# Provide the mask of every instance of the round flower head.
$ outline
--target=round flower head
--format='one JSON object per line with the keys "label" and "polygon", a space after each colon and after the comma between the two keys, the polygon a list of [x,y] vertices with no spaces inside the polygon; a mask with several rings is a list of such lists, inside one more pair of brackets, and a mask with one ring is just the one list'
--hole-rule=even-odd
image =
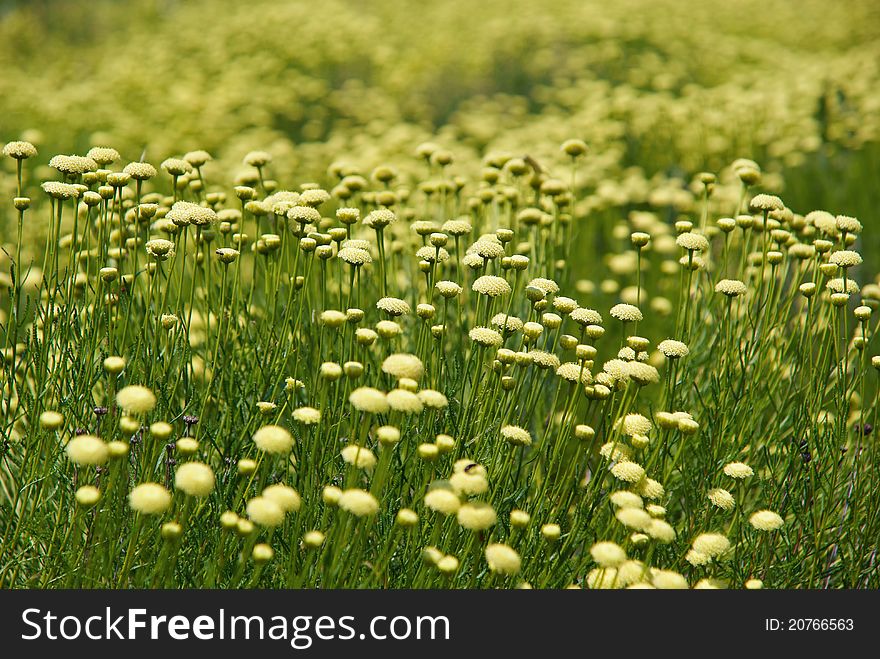
{"label": "round flower head", "polygon": [[349,248],[360,249],[365,251],[369,250],[371,244],[368,240],[352,239],[342,242],[342,248]]}
{"label": "round flower head", "polygon": [[589,370],[580,364],[573,362],[569,362],[560,365],[556,370],[556,374],[562,379],[572,383],[579,382],[582,384],[589,384],[592,380],[592,376]]}
{"label": "round flower head", "polygon": [[285,513],[299,511],[301,507],[301,497],[294,488],[278,483],[267,487],[262,491],[262,496],[278,505]]}
{"label": "round flower head", "polygon": [[146,515],[160,514],[166,511],[170,507],[172,500],[171,494],[166,488],[156,483],[148,482],[135,486],[129,494],[128,498],[130,507],[137,512]]}
{"label": "round flower head", "polygon": [[316,549],[322,546],[325,540],[325,534],[320,531],[313,530],[304,534],[303,539],[303,543],[307,548]]}
{"label": "round flower head", "polygon": [[111,356],[106,357],[103,363],[104,370],[111,375],[117,375],[123,371],[126,365],[126,361],[125,358],[118,356]]}
{"label": "round flower head", "polygon": [[611,316],[623,322],[639,322],[643,320],[642,312],[636,306],[622,303],[612,307],[610,311]]}
{"label": "round flower head", "polygon": [[723,580],[706,578],[701,580],[695,584],[694,589],[705,589],[709,590],[714,589],[727,589],[727,582]]}
{"label": "round flower head", "polygon": [[200,462],[186,462],[177,469],[175,476],[175,488],[193,497],[204,497],[211,493],[214,488],[215,480],[214,474],[210,467]]}
{"label": "round flower head", "polygon": [[448,575],[454,574],[459,569],[459,562],[457,558],[451,555],[446,555],[439,559],[436,564],[437,569],[442,573]]}
{"label": "round flower head", "polygon": [[389,408],[389,402],[385,393],[377,389],[370,387],[360,387],[351,392],[349,397],[349,401],[358,411],[374,414],[379,414],[387,412]]}
{"label": "round flower head", "polygon": [[190,163],[194,167],[202,167],[208,162],[213,160],[213,158],[207,151],[199,149],[200,150],[191,151],[184,154],[183,159]]}
{"label": "round flower head", "polygon": [[836,237],[838,232],[837,225],[837,221],[834,215],[822,210],[816,210],[808,213],[804,218],[806,225],[813,226],[823,234],[830,237]]}
{"label": "round flower head", "polygon": [[271,546],[265,543],[259,543],[254,546],[252,550],[252,556],[254,561],[259,564],[263,564],[271,561],[274,557],[275,553]]}
{"label": "round flower head", "polygon": [[382,320],[376,323],[376,328],[378,335],[386,339],[390,339],[398,336],[403,332],[401,327],[397,322],[386,320]]}
{"label": "round flower head", "polygon": [[528,354],[532,362],[533,363],[540,368],[547,369],[553,369],[554,371],[560,367],[560,359],[554,354],[540,350],[531,350]]}
{"label": "round flower head", "polygon": [[478,474],[484,477],[487,477],[487,472],[484,466],[474,462],[468,458],[462,458],[453,463],[453,472],[456,473],[464,472],[472,474]]}
{"label": "round flower head", "polygon": [[594,544],[590,549],[590,553],[594,560],[602,567],[617,567],[627,560],[626,552],[620,546],[613,542],[607,541],[601,541]]}
{"label": "round flower head", "polygon": [[626,373],[630,379],[638,384],[643,386],[649,384],[659,382],[659,374],[656,368],[648,364],[637,361],[631,361],[626,363]]}
{"label": "round flower head", "polygon": [[166,260],[174,256],[175,250],[174,242],[164,239],[152,239],[146,242],[145,248],[148,254],[153,258],[160,261]]}
{"label": "round flower head", "polygon": [[65,447],[65,451],[69,459],[76,464],[83,466],[88,465],[98,465],[103,464],[109,459],[109,451],[107,445],[103,440],[91,435],[79,435],[70,440]]}
{"label": "round flower head", "polygon": [[501,312],[492,317],[491,323],[500,330],[508,333],[522,330],[524,324],[522,320],[517,317]]}
{"label": "round flower head", "polygon": [[117,393],[116,400],[119,406],[128,414],[144,414],[150,412],[156,405],[156,398],[152,391],[146,387],[139,385],[130,385],[123,388]]}
{"label": "round flower head", "polygon": [[386,395],[387,403],[392,410],[398,411],[407,414],[418,414],[422,412],[424,406],[418,395],[406,390],[398,388],[391,391]]}
{"label": "round flower head", "polygon": [[620,508],[643,508],[643,501],[641,497],[632,492],[624,490],[620,490],[612,493],[609,497],[610,500],[613,505]]}
{"label": "round flower head", "polygon": [[480,346],[490,348],[499,348],[503,343],[503,338],[500,333],[490,328],[477,326],[471,329],[468,334],[470,339]]}
{"label": "round flower head", "polygon": [[376,464],[377,460],[373,452],[366,448],[355,445],[348,445],[342,449],[341,456],[346,463],[354,466],[360,469],[372,469]]}
{"label": "round flower head", "polygon": [[378,502],[374,496],[368,492],[360,489],[348,489],[343,491],[338,503],[340,508],[358,517],[362,517],[373,516],[378,512],[379,506]]}
{"label": "round flower head", "polygon": [[698,251],[703,252],[708,251],[709,247],[709,243],[705,236],[696,233],[686,232],[678,235],[676,239],[676,244],[681,247],[690,252]]}
{"label": "round flower head", "polygon": [[425,494],[424,501],[425,506],[434,511],[446,515],[456,514],[461,506],[461,501],[459,497],[453,490],[442,487],[434,487]]}
{"label": "round flower head", "polygon": [[642,435],[647,435],[651,430],[653,426],[652,422],[646,417],[637,413],[632,413],[626,415],[618,422],[624,433],[629,436]]}
{"label": "round flower head", "polygon": [[849,233],[859,234],[862,230],[862,224],[857,218],[841,215],[836,216],[836,226],[838,230]]}
{"label": "round flower head", "polygon": [[[429,263],[445,263],[449,258],[449,252],[441,247],[438,248],[430,245],[419,248],[416,252],[416,256],[419,260],[428,262]],[[431,234],[441,236],[444,234]]]}
{"label": "round flower head", "polygon": [[846,269],[860,265],[863,261],[861,255],[854,251],[850,250],[841,250],[831,254],[828,261],[841,268]]}
{"label": "round flower head", "polygon": [[115,149],[108,147],[93,147],[87,152],[86,156],[92,159],[99,165],[103,167],[113,163],[121,158],[119,152]]}
{"label": "round flower head", "polygon": [[559,285],[553,280],[545,278],[534,278],[528,282],[527,286],[536,288],[543,292],[545,296],[548,295],[555,295],[559,290]]}
{"label": "round flower head", "polygon": [[561,534],[561,527],[557,524],[553,523],[549,523],[541,526],[541,533],[544,539],[551,542],[558,540]]}
{"label": "round flower head", "polygon": [[315,208],[325,203],[330,200],[331,196],[326,190],[317,187],[305,190],[300,195],[300,202],[308,206],[315,207]]}
{"label": "round flower head", "polygon": [[272,162],[272,156],[268,152],[259,150],[247,153],[243,159],[243,163],[253,167],[260,168]]}
{"label": "round flower head", "polygon": [[726,511],[732,510],[735,506],[735,500],[733,496],[729,491],[722,488],[712,488],[707,494],[707,496],[712,505]]}
{"label": "round flower head", "polygon": [[529,432],[525,429],[515,425],[506,425],[501,428],[500,433],[503,439],[516,446],[529,446],[532,442],[532,438]]}
{"label": "round flower head", "polygon": [[521,559],[518,553],[508,545],[499,543],[490,543],[485,550],[485,555],[490,571],[503,575],[514,575],[520,572],[521,566]]}
{"label": "round flower head", "polygon": [[686,579],[680,574],[676,572],[667,570],[655,570],[652,576],[652,583],[656,589],[688,589],[688,584]]}
{"label": "round flower head", "polygon": [[707,533],[697,536],[693,542],[693,550],[708,557],[715,557],[721,555],[730,548],[730,540],[725,536],[718,533]]}
{"label": "round flower head", "polygon": [[482,257],[477,254],[469,253],[464,256],[462,263],[466,266],[474,270],[480,270],[484,265],[484,261]]}
{"label": "round flower head", "polygon": [[731,462],[724,466],[723,471],[728,476],[735,479],[744,479],[752,476],[754,472],[751,467],[741,462]]}
{"label": "round flower head", "polygon": [[632,456],[632,451],[628,446],[618,441],[616,442],[608,442],[602,445],[599,450],[600,456],[610,461],[628,461]]}
{"label": "round flower head", "polygon": [[387,209],[378,209],[369,213],[364,219],[362,223],[364,225],[378,230],[383,228],[396,221],[396,215],[391,211]]}
{"label": "round flower head", "polygon": [[[844,302],[848,299],[847,295],[857,294],[860,290],[857,282],[850,278],[845,280],[841,277],[831,279],[826,282],[826,288],[834,294],[844,295]],[[832,295],[832,302],[834,299]]]}
{"label": "round flower head", "polygon": [[337,506],[343,491],[338,487],[329,484],[322,489],[322,499],[325,504],[333,506]]}
{"label": "round flower head", "polygon": [[492,298],[508,294],[512,291],[509,283],[504,279],[500,277],[491,275],[485,275],[476,279],[472,285],[472,290],[476,292]]}
{"label": "round flower head", "polygon": [[639,508],[620,508],[615,513],[615,518],[626,527],[641,531],[645,531],[651,534],[651,527],[653,523],[662,520],[655,520],[645,511]]}
{"label": "round flower head", "polygon": [[195,226],[202,227],[215,223],[217,220],[217,215],[213,209],[195,203],[183,201],[178,201],[172,207],[171,212],[177,213],[183,221],[183,224],[191,224]]}
{"label": "round flower head", "polygon": [[60,428],[64,421],[64,419],[62,415],[56,411],[48,410],[40,414],[39,421],[41,428],[48,430],[56,430]]}
{"label": "round flower head", "polygon": [[666,544],[670,543],[675,539],[676,535],[674,528],[666,521],[659,519],[651,519],[647,524],[644,530],[652,538],[662,543]]}
{"label": "round flower head", "polygon": [[75,497],[77,504],[85,508],[89,508],[97,504],[101,496],[99,489],[90,485],[85,485],[78,488],[75,494]]}
{"label": "round flower head", "polygon": [[258,496],[249,500],[246,507],[246,511],[250,520],[259,525],[265,527],[274,527],[278,526],[283,522],[285,513],[283,508],[271,499],[264,496]]}
{"label": "round flower head", "polygon": [[395,316],[399,316],[411,313],[410,305],[405,301],[397,298],[389,297],[384,297],[377,301],[376,306],[379,310],[384,311],[390,315]]}
{"label": "round flower head", "polygon": [[784,522],[781,516],[775,512],[768,510],[761,510],[752,514],[749,519],[749,522],[754,529],[768,532],[777,530],[783,526]]}
{"label": "round flower head", "polygon": [[305,425],[314,425],[320,422],[321,418],[321,412],[315,408],[309,407],[302,407],[294,410],[292,414],[294,420]]}
{"label": "round flower head", "polygon": [[617,578],[617,569],[600,567],[592,570],[587,574],[586,580],[586,584],[589,589],[614,589],[620,587]]}
{"label": "round flower head", "polygon": [[223,247],[215,250],[215,254],[220,262],[225,265],[233,263],[240,254],[238,250]]}
{"label": "round flower head", "polygon": [[178,451],[183,455],[193,455],[198,451],[199,445],[198,441],[192,438],[184,437],[175,442],[175,445]]}
{"label": "round flower head", "polygon": [[398,512],[395,518],[395,524],[405,528],[412,528],[418,524],[419,518],[417,513],[411,509],[407,508],[401,508]]}
{"label": "round flower head", "polygon": [[437,459],[440,454],[440,447],[435,443],[429,443],[425,442],[418,445],[417,448],[417,455],[423,460],[431,462]]}
{"label": "round flower head", "polygon": [[342,326],[346,321],[346,315],[337,310],[325,310],[320,314],[319,318],[322,324],[329,327],[334,328]]}
{"label": "round flower head", "polygon": [[698,567],[707,565],[712,562],[712,558],[693,549],[690,549],[685,556],[685,560],[693,566]]}
{"label": "round flower head", "polygon": [[376,435],[380,443],[384,446],[394,446],[400,441],[401,437],[399,429],[393,426],[386,426],[388,425],[379,427],[376,431]]}
{"label": "round flower head", "polygon": [[747,287],[742,281],[730,279],[721,279],[715,286],[715,291],[731,298],[744,295],[747,291]]}
{"label": "round flower head", "polygon": [[154,177],[157,175],[157,171],[151,164],[143,162],[131,162],[123,168],[123,173],[128,174],[132,179],[143,181]]}
{"label": "round flower head", "polygon": [[524,528],[529,525],[531,518],[529,514],[525,511],[517,509],[513,509],[510,514],[510,523],[513,528]]}
{"label": "round flower head", "polygon": [[98,164],[92,158],[74,155],[56,155],[50,159],[49,166],[67,175],[80,175],[86,172],[95,172],[98,168]]}
{"label": "round flower head", "polygon": [[478,240],[467,249],[467,254],[475,256],[484,259],[494,259],[503,256],[505,251],[502,243],[494,236],[490,237],[484,237]]}
{"label": "round flower head", "polygon": [[79,189],[74,185],[53,181],[47,181],[41,184],[41,188],[51,197],[58,200],[65,200],[77,198],[79,195]]}
{"label": "round flower head", "polygon": [[170,541],[177,540],[181,536],[183,529],[181,525],[176,522],[167,522],[161,525],[160,533],[162,538]]}
{"label": "round flower head", "polygon": [[469,471],[459,471],[454,473],[449,479],[449,483],[455,492],[462,495],[472,496],[484,494],[488,489],[488,482],[484,474],[480,473],[478,469]]}
{"label": "round flower head", "polygon": [[418,392],[417,395],[424,407],[435,409],[445,409],[448,405],[448,398],[442,393],[432,389],[423,389]]}
{"label": "round flower head", "polygon": [[627,461],[628,462],[619,462],[612,467],[611,472],[614,477],[620,480],[631,483],[638,483],[645,475],[644,468],[636,463]]}
{"label": "round flower head", "polygon": [[[636,560],[627,560],[617,567],[617,580],[621,586],[629,586],[632,584],[640,583],[645,577],[647,572],[647,568],[643,562]],[[647,543],[648,538],[642,534],[633,534],[630,539],[636,545],[640,539]]]}
{"label": "round flower head", "polygon": [[457,512],[457,517],[459,525],[466,529],[474,531],[483,531],[488,529],[495,525],[497,521],[497,516],[495,510],[490,504],[483,502],[471,502],[461,505]]}
{"label": "round flower head", "polygon": [[753,212],[767,212],[775,210],[782,210],[784,207],[782,200],[777,196],[765,194],[757,194],[749,201],[749,209]]}
{"label": "round flower head", "polygon": [[662,498],[665,493],[663,486],[657,480],[646,477],[637,482],[636,491],[643,497],[652,500],[656,500]]}
{"label": "round flower head", "polygon": [[387,357],[382,363],[381,367],[382,371],[396,378],[408,378],[416,381],[420,380],[424,373],[424,366],[421,360],[415,355],[403,353],[395,353]]}
{"label": "round flower head", "polygon": [[589,325],[601,325],[603,321],[601,314],[597,311],[588,308],[580,307],[570,312],[569,317],[581,326],[585,327]]}
{"label": "round flower head", "polygon": [[367,250],[353,247],[344,247],[338,251],[337,256],[342,260],[350,265],[359,266],[372,262],[372,258],[370,254]]}
{"label": "round flower head", "polygon": [[444,223],[441,228],[443,232],[456,237],[468,234],[472,229],[471,223],[466,219],[453,219],[445,222]]}
{"label": "round flower head", "polygon": [[344,224],[349,225],[357,223],[360,218],[360,209],[348,207],[346,208],[341,208],[337,209],[336,214],[337,219]]}
{"label": "round flower head", "polygon": [[24,160],[33,157],[37,155],[37,150],[35,146],[29,142],[25,141],[13,141],[6,144],[3,148],[3,154],[17,160]]}
{"label": "round flower head", "polygon": [[454,282],[444,280],[436,283],[435,288],[442,297],[449,299],[458,296],[462,289],[460,285]]}
{"label": "round flower head", "polygon": [[688,346],[683,342],[671,339],[666,339],[658,344],[658,350],[662,353],[669,359],[676,359],[686,357],[689,353]]}
{"label": "round flower head", "polygon": [[273,454],[286,454],[290,452],[293,446],[294,442],[293,438],[287,430],[277,425],[266,425],[257,430],[253,436],[253,441],[259,449],[265,452]]}

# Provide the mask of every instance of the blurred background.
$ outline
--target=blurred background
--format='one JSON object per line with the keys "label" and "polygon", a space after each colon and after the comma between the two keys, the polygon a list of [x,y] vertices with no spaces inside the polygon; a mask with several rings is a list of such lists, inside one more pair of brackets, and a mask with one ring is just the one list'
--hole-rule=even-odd
{"label": "blurred background", "polygon": [[[427,139],[453,151],[456,173],[478,175],[482,157],[493,152],[528,153],[550,169],[565,162],[558,147],[565,138],[583,138],[591,149],[579,172],[585,192],[578,212],[624,215],[637,208],[667,207],[687,215],[698,194],[692,180],[698,171],[722,172],[736,157],[754,158],[764,170],[762,189],[780,194],[797,213],[820,209],[859,217],[866,226],[866,257],[877,247],[874,215],[880,204],[880,1],[780,0],[550,0],[456,0],[422,3],[403,0],[323,0],[319,2],[276,0],[0,0],[0,138],[34,141],[42,165],[55,153],[83,153],[92,145],[114,146],[128,159],[154,162],[198,148],[207,150],[216,158],[206,173],[229,188],[246,152],[263,148],[274,155],[273,176],[289,188],[305,180],[325,181],[330,164],[343,160],[366,170],[384,162],[422,174],[412,150]],[[14,162],[2,163],[2,193],[11,190]]]}

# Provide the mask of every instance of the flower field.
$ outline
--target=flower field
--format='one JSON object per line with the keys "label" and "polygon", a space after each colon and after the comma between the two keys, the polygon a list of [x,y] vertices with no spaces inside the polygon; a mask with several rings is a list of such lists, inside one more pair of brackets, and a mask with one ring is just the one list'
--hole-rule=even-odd
{"label": "flower field", "polygon": [[880,13],[874,3],[766,2],[450,1],[415,9],[403,0],[284,2],[77,1],[14,3],[0,13],[0,348],[0,588],[878,588],[880,458],[877,441],[880,269]]}

